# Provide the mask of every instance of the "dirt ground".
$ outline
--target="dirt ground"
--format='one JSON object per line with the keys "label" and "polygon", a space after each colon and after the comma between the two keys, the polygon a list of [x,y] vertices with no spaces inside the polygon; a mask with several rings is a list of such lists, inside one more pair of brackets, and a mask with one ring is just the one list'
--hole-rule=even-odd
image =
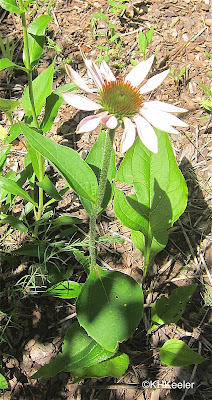
{"label": "dirt ground", "polygon": [[[208,58],[205,52],[211,53],[212,23],[212,7],[209,0],[178,0],[128,1],[127,8],[116,15],[112,12],[106,0],[91,1],[73,0],[53,0],[51,8],[49,2],[33,2],[28,17],[28,21],[48,11],[53,18],[49,25],[44,55],[36,71],[37,75],[50,64],[56,54],[56,72],[54,82],[54,89],[70,80],[65,73],[64,64],[69,56],[73,68],[83,75],[86,71],[79,49],[79,45],[88,57],[96,60],[100,54],[107,55],[99,46],[109,46],[110,54],[109,64],[117,76],[124,76],[132,67],[132,60],[139,61],[143,59],[139,51],[137,36],[141,29],[146,33],[151,27],[155,27],[153,38],[146,52],[146,57],[156,54],[152,75],[170,67],[171,74],[150,98],[165,101],[187,109],[187,113],[182,117],[189,127],[182,130],[179,136],[170,136],[175,155],[188,186],[189,195],[187,209],[170,231],[169,241],[165,249],[159,254],[151,265],[144,290],[146,301],[144,318],[134,336],[120,346],[130,357],[130,367],[120,379],[91,379],[75,384],[69,374],[63,372],[51,379],[30,380],[30,376],[57,354],[61,347],[66,330],[76,317],[74,302],[39,296],[45,290],[47,283],[41,274],[36,274],[38,261],[27,256],[4,256],[1,261],[1,309],[5,314],[2,320],[1,336],[2,372],[9,383],[9,389],[0,394],[1,400],[85,400],[89,399],[102,400],[156,400],[160,399],[177,400],[189,399],[196,400],[207,400],[212,398],[212,365],[210,361],[212,347],[211,326],[212,279],[211,275],[212,255],[210,215],[211,200],[212,152],[211,117],[201,105],[202,98],[207,98],[198,82],[211,89],[212,60]],[[103,215],[98,225],[100,235],[116,235],[123,241],[113,244],[106,243],[99,247],[99,263],[104,267],[122,271],[132,276],[140,283],[142,275],[142,254],[132,246],[129,229],[121,226],[110,205]],[[173,288],[198,282],[198,287],[179,323],[163,326],[147,336],[146,333],[150,326],[150,306],[161,293],[168,295]],[[48,135],[59,143],[73,148],[86,155],[97,138],[98,130],[90,134],[76,135],[75,130],[78,123],[86,113],[80,112],[67,105],[63,105]],[[181,368],[168,367],[160,362],[157,348],[171,338],[182,339],[208,360],[201,365]],[[0,9],[1,33],[3,39],[13,40],[15,46],[14,55],[16,63],[20,62],[23,43],[19,17]],[[27,82],[25,74],[14,70],[9,73],[3,70],[0,74],[0,98],[19,99]],[[55,215],[77,215],[84,220],[83,230],[88,231],[88,217],[71,189],[55,207]],[[28,242],[25,234],[3,227],[0,231],[2,248],[13,250]],[[14,140],[5,170],[21,171],[26,150],[22,140]],[[142,382],[150,379],[169,382],[181,381],[194,382],[194,389],[174,390],[142,387]],[[107,44],[110,33],[106,22],[92,20],[92,14],[101,12],[105,14],[117,33],[121,34],[121,45]],[[120,144],[122,133],[120,129],[115,140],[117,163],[121,160]],[[83,277],[83,271],[73,260],[74,276],[78,281]],[[59,189],[64,182],[55,171],[48,167]],[[0,123],[4,127],[10,127],[7,118],[2,113]],[[22,120],[24,112],[19,108],[14,117]],[[185,68],[181,78],[177,78],[173,66],[178,74]],[[21,203],[16,205],[17,214],[21,208]],[[62,261],[67,265],[67,253]],[[36,276],[34,287],[31,276]],[[19,284],[25,280],[25,286]],[[8,320],[8,314],[13,316]]]}

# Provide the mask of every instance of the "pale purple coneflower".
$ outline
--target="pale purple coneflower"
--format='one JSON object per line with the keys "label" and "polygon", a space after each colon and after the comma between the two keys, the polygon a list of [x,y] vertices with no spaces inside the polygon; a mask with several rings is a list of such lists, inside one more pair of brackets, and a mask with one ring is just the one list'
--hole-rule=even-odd
{"label": "pale purple coneflower", "polygon": [[72,93],[61,93],[61,95],[66,102],[74,107],[84,111],[94,111],[95,113],[82,119],[77,128],[78,133],[89,132],[97,128],[99,124],[103,124],[110,129],[115,129],[120,123],[123,124],[124,130],[122,138],[122,153],[126,152],[133,144],[137,135],[146,147],[153,153],[157,153],[158,149],[158,142],[156,134],[153,127],[168,133],[179,133],[173,126],[187,127],[188,125],[172,114],[185,112],[188,110],[160,101],[143,101],[143,95],[155,89],[161,84],[168,74],[170,70],[166,70],[152,77],[142,84],[150,70],[155,56],[152,56],[148,59],[141,62],[137,65],[128,73],[124,79],[115,77],[113,73],[104,60],[99,67],[92,61],[84,57],[88,75],[96,85],[97,89],[91,89],[80,75],[69,66],[67,66],[67,71],[70,77],[80,89],[87,93],[88,97]]}

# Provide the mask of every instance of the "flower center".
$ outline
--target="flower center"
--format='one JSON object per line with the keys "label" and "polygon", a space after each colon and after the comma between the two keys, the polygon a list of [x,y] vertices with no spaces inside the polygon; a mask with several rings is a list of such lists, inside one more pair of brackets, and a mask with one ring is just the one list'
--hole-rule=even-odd
{"label": "flower center", "polygon": [[142,97],[138,89],[133,87],[129,82],[125,82],[120,78],[116,78],[116,81],[107,82],[103,87],[101,93],[101,104],[105,110],[109,112],[110,114],[114,114],[118,119],[122,119],[124,117],[131,117],[137,113],[138,113],[139,109],[142,105]]}

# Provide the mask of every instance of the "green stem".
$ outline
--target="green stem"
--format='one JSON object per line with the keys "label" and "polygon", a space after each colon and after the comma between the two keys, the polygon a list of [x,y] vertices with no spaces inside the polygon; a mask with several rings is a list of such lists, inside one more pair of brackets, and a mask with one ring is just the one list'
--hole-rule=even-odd
{"label": "green stem", "polygon": [[[34,126],[39,130],[39,124],[37,118],[34,100],[32,80],[32,69],[30,61],[30,56],[28,40],[26,18],[24,5],[22,0],[18,0],[19,2],[19,6],[22,12],[21,16],[23,33],[24,44],[25,64],[28,71],[27,73],[28,79],[29,91],[29,95]],[[40,220],[43,210],[43,189],[39,187],[39,199],[38,212],[35,211],[35,217],[36,221]],[[38,153],[39,174],[38,178],[40,183],[43,180],[44,176],[44,159],[42,155]],[[37,226],[36,225],[35,230],[36,235],[39,227]]]}
{"label": "green stem", "polygon": [[145,282],[146,276],[148,265],[149,265],[150,255],[152,240],[152,235],[150,225],[149,226],[148,236],[147,240],[145,237],[145,246],[144,263],[143,280],[143,285]]}
{"label": "green stem", "polygon": [[90,258],[91,268],[94,268],[96,264],[96,250],[95,246],[96,226],[96,221],[98,216],[99,210],[103,200],[105,193],[108,171],[110,163],[113,146],[113,141],[115,133],[115,130],[107,130],[106,133],[105,142],[104,146],[103,153],[102,167],[99,180],[96,203],[93,208],[92,214],[90,215],[90,219],[89,242],[89,246]]}

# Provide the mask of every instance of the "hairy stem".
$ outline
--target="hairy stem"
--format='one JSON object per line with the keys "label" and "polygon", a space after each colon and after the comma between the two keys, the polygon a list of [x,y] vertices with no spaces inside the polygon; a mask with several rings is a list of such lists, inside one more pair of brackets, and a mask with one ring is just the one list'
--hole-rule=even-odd
{"label": "hairy stem", "polygon": [[89,243],[89,247],[90,257],[91,268],[94,268],[96,264],[96,250],[95,246],[96,226],[96,221],[98,216],[99,210],[103,200],[105,193],[106,186],[107,180],[107,176],[110,163],[113,146],[113,142],[115,130],[107,130],[106,133],[104,148],[103,150],[102,167],[99,180],[97,196],[96,204],[94,205],[92,213],[90,217]]}

